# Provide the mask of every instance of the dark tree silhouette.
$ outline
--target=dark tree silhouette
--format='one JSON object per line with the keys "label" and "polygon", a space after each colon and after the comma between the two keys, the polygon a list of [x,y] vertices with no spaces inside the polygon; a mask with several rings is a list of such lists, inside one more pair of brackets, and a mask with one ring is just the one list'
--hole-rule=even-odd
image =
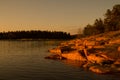
{"label": "dark tree silhouette", "polygon": [[105,15],[104,23],[105,25],[105,30],[108,31],[113,31],[120,30],[120,5],[116,5],[112,7],[114,8],[112,10],[108,9]]}
{"label": "dark tree silhouette", "polygon": [[93,25],[87,25],[84,29],[83,31],[84,35],[88,36],[89,35],[93,35],[102,33],[112,31],[120,30],[120,5],[119,4],[112,7],[114,8],[111,10],[109,9],[106,11],[104,20],[103,21],[100,17],[100,19],[96,19]]}
{"label": "dark tree silhouette", "polygon": [[71,39],[71,37],[70,33],[63,32],[59,31],[39,31],[41,30],[36,31],[32,30],[33,31],[17,31],[5,32],[1,32],[0,35],[0,39]]}

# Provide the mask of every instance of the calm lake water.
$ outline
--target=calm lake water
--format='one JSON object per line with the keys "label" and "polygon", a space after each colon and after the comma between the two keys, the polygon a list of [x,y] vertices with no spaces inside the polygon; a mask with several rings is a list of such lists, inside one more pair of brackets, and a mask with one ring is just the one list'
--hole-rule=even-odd
{"label": "calm lake water", "polygon": [[60,41],[51,41],[47,40],[41,41],[43,40],[35,41],[23,41],[17,40],[15,41],[0,41],[0,80],[120,80],[120,74],[108,74],[104,75],[96,74],[84,69],[79,67],[80,63],[79,62],[69,61],[62,61],[56,60],[58,61],[45,59],[43,58],[49,54],[48,49],[55,48]]}

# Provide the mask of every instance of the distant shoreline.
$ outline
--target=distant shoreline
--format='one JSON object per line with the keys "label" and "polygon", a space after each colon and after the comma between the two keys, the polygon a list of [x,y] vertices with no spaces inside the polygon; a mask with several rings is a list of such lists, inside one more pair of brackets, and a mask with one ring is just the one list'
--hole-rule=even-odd
{"label": "distant shoreline", "polygon": [[69,40],[61,39],[0,39],[0,41],[67,41]]}
{"label": "distant shoreline", "polygon": [[70,33],[59,31],[44,31],[36,30],[33,30],[29,31],[18,31],[4,32],[0,32],[0,40],[35,40],[48,39],[52,39],[67,40],[72,39],[72,35],[71,37]]}

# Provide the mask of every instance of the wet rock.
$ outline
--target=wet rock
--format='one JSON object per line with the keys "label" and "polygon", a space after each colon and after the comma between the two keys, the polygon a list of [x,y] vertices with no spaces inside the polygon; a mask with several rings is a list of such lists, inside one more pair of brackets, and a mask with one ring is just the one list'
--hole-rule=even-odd
{"label": "wet rock", "polygon": [[55,54],[59,53],[57,54],[61,53],[61,49],[59,48],[52,48],[54,49],[50,49],[49,52],[52,53],[57,53]]}
{"label": "wet rock", "polygon": [[80,52],[79,54],[79,51],[72,51],[72,52],[60,54],[67,59],[74,60],[83,61],[87,61],[86,57],[82,56]]}
{"label": "wet rock", "polygon": [[88,69],[91,70],[93,72],[101,74],[110,73],[111,72],[111,68],[107,67],[99,66],[92,66]]}
{"label": "wet rock", "polygon": [[59,55],[50,55],[46,57],[44,58],[47,59],[52,59],[56,60],[56,59],[60,60],[67,59]]}

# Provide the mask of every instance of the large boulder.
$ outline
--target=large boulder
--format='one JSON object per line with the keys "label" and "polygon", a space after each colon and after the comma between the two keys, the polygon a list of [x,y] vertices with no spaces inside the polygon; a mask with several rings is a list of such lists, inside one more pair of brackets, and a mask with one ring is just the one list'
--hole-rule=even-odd
{"label": "large boulder", "polygon": [[87,61],[86,57],[82,55],[79,51],[72,51],[68,53],[65,53],[61,54],[63,58],[64,57],[67,59],[74,60],[83,61]]}

